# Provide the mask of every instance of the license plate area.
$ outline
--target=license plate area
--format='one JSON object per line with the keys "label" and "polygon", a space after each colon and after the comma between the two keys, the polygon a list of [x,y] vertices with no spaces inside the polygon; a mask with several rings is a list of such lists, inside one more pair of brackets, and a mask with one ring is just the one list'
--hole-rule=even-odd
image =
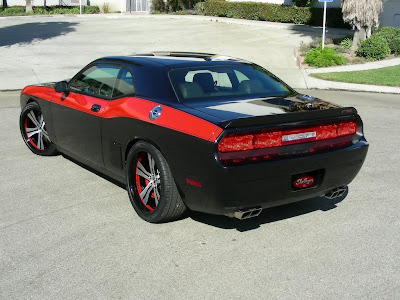
{"label": "license plate area", "polygon": [[324,174],[324,170],[320,169],[322,170],[318,170],[296,174],[291,176],[291,187],[292,191],[297,191],[315,188],[319,186],[322,182]]}

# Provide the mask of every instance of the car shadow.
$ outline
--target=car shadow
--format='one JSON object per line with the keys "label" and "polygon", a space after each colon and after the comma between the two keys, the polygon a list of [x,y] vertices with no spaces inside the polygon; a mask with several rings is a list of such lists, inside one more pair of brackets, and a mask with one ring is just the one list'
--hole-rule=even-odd
{"label": "car shadow", "polygon": [[[347,197],[349,190],[347,186],[345,193],[340,197],[333,199],[328,199],[324,197],[317,197],[285,205],[275,207],[263,210],[258,217],[242,220],[221,215],[215,215],[192,211],[189,211],[179,218],[176,222],[189,218],[195,221],[223,229],[235,229],[240,232],[243,232],[259,228],[261,225],[280,221],[303,215],[316,211],[328,211],[337,207],[335,206]],[[123,189],[126,189],[126,185],[116,180],[65,154],[61,154],[64,158],[92,173],[118,186]]]}
{"label": "car shadow", "polygon": [[64,158],[77,165],[94,174],[118,186],[123,189],[126,189],[126,185],[115,179],[105,174],[100,172],[93,168],[67,155],[68,154],[61,153],[61,154]]}
{"label": "car shadow", "polygon": [[281,206],[271,208],[263,210],[261,214],[257,217],[244,220],[240,220],[233,218],[196,212],[191,212],[190,217],[195,221],[216,227],[223,229],[235,229],[240,232],[243,232],[259,228],[261,225],[280,221],[307,214],[316,211],[328,211],[336,208],[336,205],[345,199],[348,193],[348,186],[345,193],[340,197],[333,199],[328,199],[324,197],[317,197],[302,201]]}
{"label": "car shadow", "polygon": [[5,27],[0,28],[0,47],[5,46],[9,47],[15,44],[29,44],[35,42],[53,38],[58,36],[65,35],[76,30],[73,28],[80,23],[74,22],[34,22],[32,23],[27,23]]}

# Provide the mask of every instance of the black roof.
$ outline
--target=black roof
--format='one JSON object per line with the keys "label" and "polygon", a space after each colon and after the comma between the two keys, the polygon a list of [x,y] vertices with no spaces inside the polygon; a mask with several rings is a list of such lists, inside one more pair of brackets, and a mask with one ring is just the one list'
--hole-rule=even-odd
{"label": "black roof", "polygon": [[241,63],[251,64],[250,62],[240,59],[232,57],[221,55],[205,53],[183,52],[163,52],[159,51],[159,52],[146,53],[142,54],[137,54],[129,56],[112,56],[104,57],[97,60],[115,60],[127,62],[136,64],[158,66],[158,67],[163,66],[169,69],[180,67],[185,67],[206,65],[225,64],[243,64]]}

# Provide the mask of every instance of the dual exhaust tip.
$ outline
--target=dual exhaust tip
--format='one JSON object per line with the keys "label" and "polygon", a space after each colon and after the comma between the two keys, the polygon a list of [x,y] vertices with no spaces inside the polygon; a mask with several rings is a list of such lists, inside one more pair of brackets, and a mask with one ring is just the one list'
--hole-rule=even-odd
{"label": "dual exhaust tip", "polygon": [[251,218],[256,217],[261,213],[262,209],[263,208],[249,208],[251,209],[239,210],[234,213],[234,217],[241,220],[247,219]]}
{"label": "dual exhaust tip", "polygon": [[[241,220],[247,219],[259,216],[262,211],[262,208],[258,207],[254,208],[237,210],[239,211],[234,212],[234,217]],[[343,194],[347,191],[347,187],[343,185],[343,187],[334,188],[324,195],[325,198],[330,199],[334,199],[343,196]]]}
{"label": "dual exhaust tip", "polygon": [[324,195],[325,198],[330,199],[334,199],[343,196],[343,194],[347,191],[347,187],[345,186],[341,187],[340,187],[333,189]]}

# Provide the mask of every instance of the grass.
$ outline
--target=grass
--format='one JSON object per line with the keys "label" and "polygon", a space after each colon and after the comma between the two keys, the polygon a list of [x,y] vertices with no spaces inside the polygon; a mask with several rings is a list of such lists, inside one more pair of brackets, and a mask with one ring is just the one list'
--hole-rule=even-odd
{"label": "grass", "polygon": [[376,69],[370,70],[360,71],[340,72],[322,73],[318,73],[310,74],[310,76],[320,79],[332,81],[363,84],[390,86],[400,87],[400,65],[396,65],[398,66],[394,66]]}

